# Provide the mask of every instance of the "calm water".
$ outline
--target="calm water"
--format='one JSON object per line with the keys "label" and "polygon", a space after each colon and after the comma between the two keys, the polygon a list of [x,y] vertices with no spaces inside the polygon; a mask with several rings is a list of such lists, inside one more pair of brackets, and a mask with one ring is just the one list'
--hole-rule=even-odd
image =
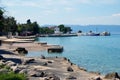
{"label": "calm water", "polygon": [[64,46],[64,52],[60,54],[61,53],[49,53],[49,55],[46,51],[40,52],[35,51],[33,52],[28,52],[30,53],[26,56],[40,56],[42,54],[46,56],[63,56],[68,58],[74,63],[80,66],[85,68],[89,71],[98,71],[104,74],[111,72],[115,72],[115,71],[120,73],[120,63],[119,65],[120,59],[120,35],[113,35],[109,36],[85,36],[69,37],[40,37],[39,40],[41,42],[47,42],[49,44],[57,44],[63,46]]}
{"label": "calm water", "polygon": [[108,37],[100,36],[97,37],[93,36],[87,36],[71,37],[55,37],[57,38],[47,37],[39,38],[39,41],[43,42],[44,41],[48,42],[48,44],[58,44],[64,46],[64,52],[60,54],[61,53],[53,53],[49,54],[45,51],[41,52],[28,52],[30,53],[26,56],[40,56],[42,54],[46,56],[64,56],[68,58],[73,62],[80,66],[84,67],[89,71],[98,71],[104,74],[105,73],[116,71],[120,73],[120,63],[119,65],[120,59],[120,35],[113,35],[111,36],[106,36]]}

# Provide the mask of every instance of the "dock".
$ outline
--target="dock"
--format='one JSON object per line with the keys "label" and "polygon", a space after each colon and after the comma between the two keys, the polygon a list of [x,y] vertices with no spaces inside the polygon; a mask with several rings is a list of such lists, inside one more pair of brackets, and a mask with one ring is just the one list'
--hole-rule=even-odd
{"label": "dock", "polygon": [[34,51],[38,50],[42,51],[45,50],[49,52],[50,53],[51,52],[55,53],[53,52],[63,52],[63,47],[59,45],[54,45],[50,44],[50,45],[46,43],[48,42],[38,42],[31,39],[23,39],[11,38],[13,39],[8,39],[2,40],[0,41],[0,45],[1,49],[13,49],[14,50],[18,48],[19,47],[25,48],[25,49],[29,51],[29,50],[32,51],[30,50]]}
{"label": "dock", "polygon": [[63,51],[63,47],[58,45],[55,45],[47,49],[48,53],[62,53]]}

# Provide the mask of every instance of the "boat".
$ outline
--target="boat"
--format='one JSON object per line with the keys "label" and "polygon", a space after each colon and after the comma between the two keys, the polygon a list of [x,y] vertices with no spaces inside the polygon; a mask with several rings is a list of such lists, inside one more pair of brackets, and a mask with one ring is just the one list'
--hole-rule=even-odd
{"label": "boat", "polygon": [[102,36],[110,36],[110,32],[107,32],[105,31],[100,34]]}
{"label": "boat", "polygon": [[87,33],[77,33],[78,36],[110,36],[110,32],[105,32],[107,31],[100,33],[94,33],[91,31]]}
{"label": "boat", "polygon": [[87,33],[86,36],[100,36],[100,33]]}

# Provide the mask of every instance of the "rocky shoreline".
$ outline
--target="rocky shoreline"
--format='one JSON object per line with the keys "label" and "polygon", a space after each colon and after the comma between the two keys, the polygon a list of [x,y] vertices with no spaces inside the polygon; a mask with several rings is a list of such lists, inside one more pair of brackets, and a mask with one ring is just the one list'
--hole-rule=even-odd
{"label": "rocky shoreline", "polygon": [[[22,56],[18,54],[13,53],[9,54],[11,53],[7,53],[5,54],[0,52],[0,64],[5,64],[5,65],[10,67],[13,71],[13,72],[18,73],[23,73],[27,75],[28,80],[120,80],[120,78],[118,74],[116,73],[112,73],[108,74],[105,76],[99,74],[94,72],[87,72],[87,70],[83,68],[78,67],[77,65],[73,63],[68,59],[64,57],[46,57],[42,55],[40,56],[42,57],[28,57]],[[0,69],[0,73],[2,70],[2,72],[5,70]]]}

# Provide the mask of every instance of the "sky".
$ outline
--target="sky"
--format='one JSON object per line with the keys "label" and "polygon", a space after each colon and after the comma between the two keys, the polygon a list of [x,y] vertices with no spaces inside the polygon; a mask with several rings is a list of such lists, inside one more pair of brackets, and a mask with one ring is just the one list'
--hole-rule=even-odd
{"label": "sky", "polygon": [[4,8],[6,11],[6,15],[10,16],[14,16],[18,23],[26,23],[27,18],[28,19],[31,19],[31,21],[37,21],[40,25],[49,24],[53,24],[57,25],[62,24],[82,25],[97,25],[101,24],[106,25],[120,25],[120,0],[0,0],[0,6],[4,7]]}

